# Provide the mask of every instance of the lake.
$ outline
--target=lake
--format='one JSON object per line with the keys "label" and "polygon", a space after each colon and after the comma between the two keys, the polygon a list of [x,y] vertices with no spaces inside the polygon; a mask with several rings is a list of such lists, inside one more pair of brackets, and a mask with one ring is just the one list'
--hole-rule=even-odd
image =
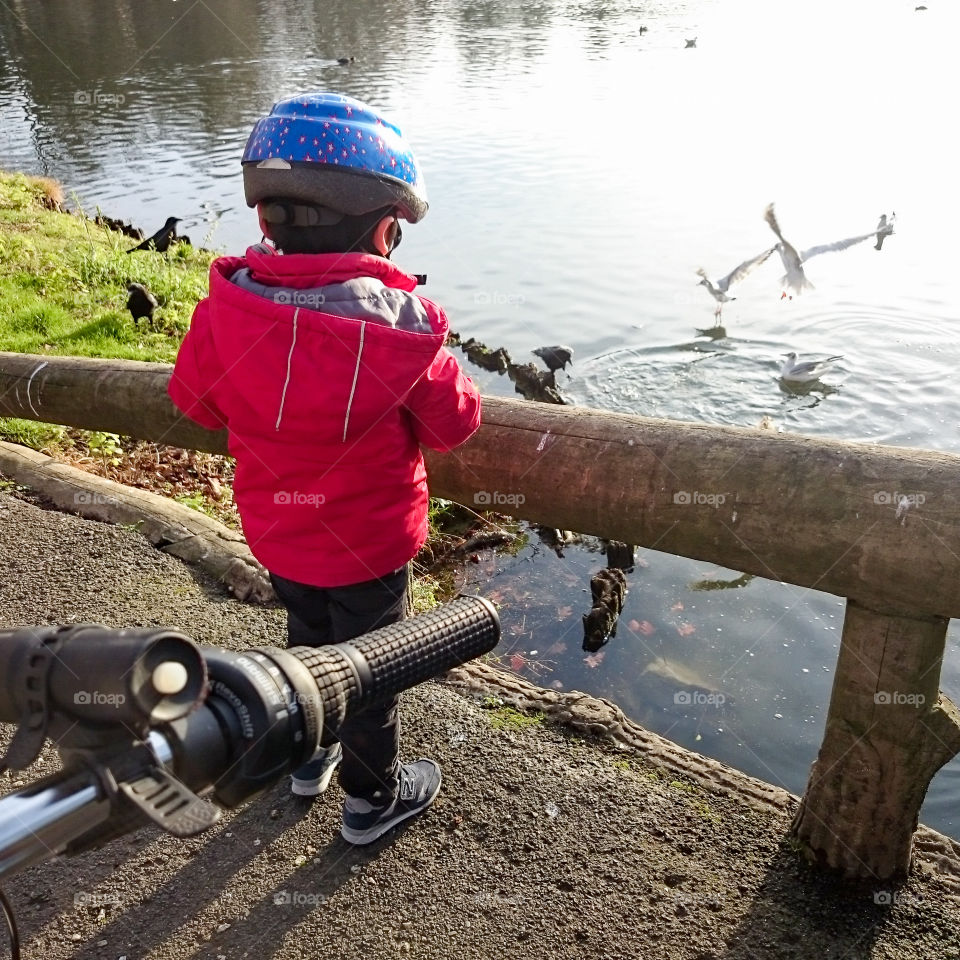
{"label": "lake", "polygon": [[[55,176],[78,205],[132,221],[151,232],[175,214],[193,241],[237,253],[260,237],[242,198],[239,157],[251,125],[276,99],[307,89],[332,89],[373,103],[400,123],[421,160],[432,204],[426,220],[407,230],[397,261],[429,276],[427,293],[446,307],[454,328],[524,360],[541,344],[569,343],[575,364],[557,379],[570,403],[683,420],[754,426],[766,415],[782,431],[957,452],[960,420],[954,225],[959,222],[953,126],[948,108],[960,72],[953,47],[960,14],[947,4],[857,0],[783,5],[758,2],[580,2],[300,0],[9,0],[0,7],[0,166]],[[580,614],[587,609],[589,575],[604,564],[595,542],[569,544],[561,557],[531,531],[518,554],[468,564],[468,583],[504,603],[502,663],[546,686],[583,689],[618,700],[629,714],[667,737],[800,793],[822,735],[843,617],[843,600],[646,550],[633,574],[618,636],[593,659],[580,650]],[[815,258],[806,267],[813,290],[783,299],[776,254],[735,288],[723,312],[724,338],[697,335],[713,324],[714,302],[698,282],[697,267],[716,280],[776,241],[762,215],[772,201],[785,236],[801,249],[875,230],[879,214],[897,212],[896,231],[877,252],[870,241]],[[954,760],[935,779],[921,818],[960,837],[960,761]],[[812,390],[785,390],[777,376],[784,352],[813,357],[844,355]],[[666,666],[691,671],[709,703],[676,703]],[[941,686],[960,701],[958,633],[952,626]],[[514,395],[505,379],[470,368],[484,392]]]}

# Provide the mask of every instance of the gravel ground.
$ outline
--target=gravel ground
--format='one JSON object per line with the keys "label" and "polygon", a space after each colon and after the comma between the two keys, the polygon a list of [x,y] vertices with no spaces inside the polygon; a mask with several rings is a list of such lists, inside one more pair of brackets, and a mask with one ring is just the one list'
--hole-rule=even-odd
{"label": "gravel ground", "polygon": [[[5,885],[18,909],[25,958],[145,958],[353,958],[357,957],[476,958],[529,957],[706,960],[710,958],[918,958],[960,958],[960,901],[933,859],[921,859],[907,885],[886,892],[845,886],[805,866],[785,840],[793,802],[767,807],[729,790],[716,792],[635,752],[581,738],[554,724],[517,722],[517,715],[433,681],[405,694],[403,741],[407,757],[434,756],[444,768],[444,789],[429,812],[368,848],[353,848],[338,838],[340,793],[336,785],[314,804],[293,797],[279,784],[194,841],[179,841],[148,828],[95,852],[34,867]],[[239,603],[209,579],[154,549],[137,533],[42,509],[8,494],[0,494],[0,593],[5,625],[83,621],[116,626],[174,624],[201,641],[239,649],[259,643],[283,644],[283,613]],[[57,759],[46,752],[31,774],[55,770]],[[4,793],[25,778],[0,777]],[[6,745],[12,728],[0,726],[0,744]]]}

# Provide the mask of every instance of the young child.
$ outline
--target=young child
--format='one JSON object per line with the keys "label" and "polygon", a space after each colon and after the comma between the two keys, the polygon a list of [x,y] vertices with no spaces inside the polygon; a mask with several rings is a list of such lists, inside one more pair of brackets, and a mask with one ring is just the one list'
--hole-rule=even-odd
{"label": "young child", "polygon": [[[417,223],[428,211],[423,181],[416,161],[398,129],[363,103],[337,94],[313,93],[278,102],[253,128],[242,159],[246,202],[257,209],[265,242],[249,248],[244,258],[218,258],[211,267],[209,296],[198,304],[168,387],[173,402],[188,416],[208,428],[228,427],[230,453],[236,458],[235,499],[249,547],[266,569],[288,614],[288,644],[313,646],[344,641],[405,617],[409,563],[426,538],[428,495],[421,445],[447,451],[466,441],[480,425],[480,394],[444,345],[449,323],[440,307],[414,293],[418,281],[388,259],[401,238],[399,217]],[[344,793],[342,836],[353,844],[367,844],[433,802],[441,783],[439,766],[427,758],[400,766],[397,698],[392,698],[348,719],[338,733],[340,742],[322,746],[312,760],[293,774],[292,792],[313,797],[326,789],[336,764]]]}

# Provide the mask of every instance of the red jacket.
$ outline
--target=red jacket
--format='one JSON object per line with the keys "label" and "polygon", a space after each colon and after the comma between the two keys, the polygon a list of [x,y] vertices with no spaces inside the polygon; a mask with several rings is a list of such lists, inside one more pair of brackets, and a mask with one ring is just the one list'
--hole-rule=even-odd
{"label": "red jacket", "polygon": [[[440,307],[428,300],[392,291],[413,291],[417,281],[386,259],[364,254],[281,255],[253,246],[244,258],[220,258],[211,265],[209,296],[198,304],[180,350],[168,390],[173,401],[188,417],[209,428],[229,427],[229,450],[236,459],[234,494],[247,542],[255,556],[270,571],[297,582],[326,587],[349,585],[385,575],[412,559],[426,538],[428,498],[426,473],[419,443],[436,450],[449,450],[468,440],[480,423],[480,396],[444,343],[449,323]],[[315,288],[358,279],[409,305],[433,332],[409,332],[363,317],[364,297],[353,302],[354,318],[324,312]],[[245,266],[255,282],[281,288],[272,300],[230,281]],[[312,292],[310,296],[289,296],[290,288]]]}

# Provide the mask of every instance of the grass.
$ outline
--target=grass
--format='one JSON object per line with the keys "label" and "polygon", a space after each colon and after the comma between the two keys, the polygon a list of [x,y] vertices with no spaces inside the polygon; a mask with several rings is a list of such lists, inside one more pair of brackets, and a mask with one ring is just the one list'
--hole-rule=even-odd
{"label": "grass", "polygon": [[[124,235],[100,226],[81,214],[65,214],[52,208],[51,183],[42,178],[0,173],[0,300],[5,305],[0,318],[0,349],[28,353],[45,353],[172,362],[196,304],[206,294],[209,266],[215,254],[179,243],[165,255],[152,252],[125,253],[137,242]],[[142,282],[161,302],[151,325],[142,319],[137,327],[126,308],[127,283]]]}
{"label": "grass", "polygon": [[489,713],[490,724],[497,729],[519,730],[544,724],[544,714],[535,712],[526,713],[508,706],[502,706]]}

